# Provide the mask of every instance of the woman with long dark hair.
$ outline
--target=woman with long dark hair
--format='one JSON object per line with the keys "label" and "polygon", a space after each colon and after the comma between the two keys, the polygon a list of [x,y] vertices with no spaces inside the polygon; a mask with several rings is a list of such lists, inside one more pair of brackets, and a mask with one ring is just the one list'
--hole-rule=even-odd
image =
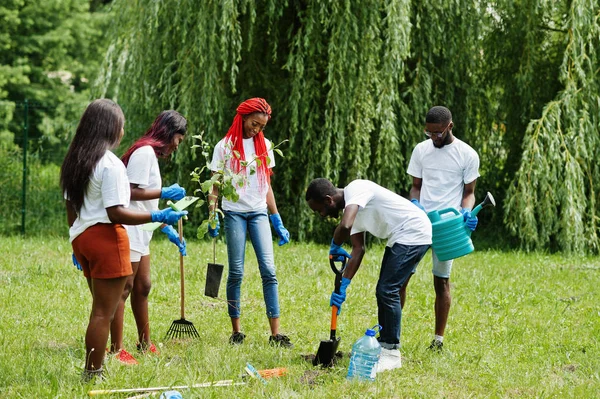
{"label": "woman with long dark hair", "polygon": [[[227,292],[228,312],[231,319],[233,332],[230,338],[230,344],[242,344],[246,336],[241,330],[240,316],[241,312],[240,292],[244,271],[244,258],[247,234],[249,235],[258,261],[262,282],[264,299],[271,332],[270,343],[275,346],[293,347],[288,336],[279,333],[280,319],[280,311],[278,295],[278,283],[275,269],[272,237],[269,223],[270,219],[279,237],[279,246],[289,243],[290,236],[280,217],[271,185],[271,170],[275,165],[271,142],[264,137],[263,130],[271,116],[271,107],[263,98],[252,98],[240,104],[231,126],[226,135],[215,147],[211,167],[213,172],[225,169],[244,175],[246,183],[235,188],[240,198],[235,202],[223,198],[222,205],[224,216],[229,268],[227,283]],[[218,197],[218,190],[215,186],[211,195],[213,200],[209,202],[209,212],[215,213],[214,199]],[[217,224],[214,229],[209,225],[209,236],[216,237],[219,233],[219,221],[216,213]]]}
{"label": "woman with long dark hair", "polygon": [[111,322],[124,289],[127,277],[132,274],[129,241],[124,224],[133,225],[155,222],[174,224],[188,212],[175,212],[171,208],[149,212],[141,212],[128,209],[130,201],[130,189],[125,166],[111,151],[118,146],[124,134],[124,116],[120,107],[110,99],[100,99],[92,102],[85,110],[61,167],[60,184],[65,197],[70,238],[75,258],[81,266],[93,298],[91,312],[85,338],[86,352],[84,379],[102,375],[102,366]]}
{"label": "woman with long dark hair", "polygon": [[[124,154],[122,160],[126,166],[131,192],[130,210],[151,211],[158,209],[159,199],[181,200],[186,194],[185,189],[176,184],[163,188],[158,158],[168,158],[178,147],[183,140],[187,129],[187,120],[175,110],[168,110],[160,113],[151,126]],[[148,297],[151,287],[149,244],[153,235],[152,231],[142,230],[140,226],[127,226],[131,250],[130,254],[133,273],[127,280],[123,294],[111,326],[111,352],[115,353],[118,360],[126,364],[137,364],[135,358],[123,348],[123,324],[125,301],[131,292],[131,305],[138,332],[138,350],[159,354],[150,337],[148,310]],[[179,249],[182,255],[186,255],[185,241],[181,242],[178,234],[171,225],[162,225],[161,230]]]}

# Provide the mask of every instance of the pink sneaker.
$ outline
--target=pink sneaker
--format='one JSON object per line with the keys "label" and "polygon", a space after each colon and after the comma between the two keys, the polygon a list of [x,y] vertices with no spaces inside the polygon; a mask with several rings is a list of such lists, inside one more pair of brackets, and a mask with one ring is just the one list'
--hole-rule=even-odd
{"label": "pink sneaker", "polygon": [[129,353],[124,349],[121,349],[115,356],[116,359],[120,362],[127,365],[137,365],[138,361]]}

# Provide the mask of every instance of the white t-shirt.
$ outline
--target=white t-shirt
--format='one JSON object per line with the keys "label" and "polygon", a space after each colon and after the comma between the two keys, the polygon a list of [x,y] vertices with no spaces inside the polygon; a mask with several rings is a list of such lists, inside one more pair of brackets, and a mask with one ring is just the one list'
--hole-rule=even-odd
{"label": "white t-shirt", "polygon": [[[152,146],[144,146],[135,150],[130,157],[127,167],[127,174],[130,184],[136,184],[143,189],[158,189],[162,188],[162,181],[158,161]],[[135,226],[126,226],[130,242],[131,249],[141,253],[145,253],[152,237],[153,232],[142,230],[140,225]],[[155,199],[140,201],[131,201],[129,208],[133,210],[148,212],[158,210],[159,198]]]}
{"label": "white t-shirt", "polygon": [[101,158],[95,167],[90,177],[89,184],[84,197],[84,202],[77,217],[69,231],[71,242],[89,227],[99,223],[112,223],[107,215],[106,208],[118,205],[128,207],[130,200],[130,188],[125,167],[121,160],[110,151],[106,151],[105,155]]}
{"label": "white t-shirt", "polygon": [[351,230],[351,235],[366,231],[381,239],[387,239],[387,246],[391,247],[396,243],[406,245],[430,245],[432,241],[432,226],[426,214],[405,198],[373,182],[366,180],[354,180],[344,188],[344,194],[345,206],[354,204],[360,206]]}
{"label": "white t-shirt", "polygon": [[[245,169],[246,181],[245,186],[242,187],[236,186],[236,190],[239,196],[239,200],[235,202],[230,201],[225,198],[222,199],[222,210],[238,212],[251,212],[266,209],[266,197],[269,185],[265,184],[261,187],[258,179],[257,164],[254,162]],[[222,169],[227,155],[229,161],[233,155],[230,155],[232,150],[230,144],[226,144],[224,138],[216,144],[214,149],[212,161],[210,167],[212,171],[217,171]],[[246,162],[250,162],[256,158],[256,154],[253,137],[248,139],[243,139],[243,145]],[[268,150],[269,168],[275,167],[275,160],[270,141],[265,138],[265,145]],[[227,169],[232,170],[231,165],[226,165]],[[249,173],[252,168],[256,173]]]}
{"label": "white t-shirt", "polygon": [[422,183],[419,201],[427,211],[440,210],[448,208],[454,208],[460,211],[463,195],[464,185],[472,182],[479,177],[479,157],[475,150],[463,141],[455,138],[453,142],[437,149],[433,144],[432,140],[428,139],[418,144],[413,150],[407,171],[411,176],[422,179]]}

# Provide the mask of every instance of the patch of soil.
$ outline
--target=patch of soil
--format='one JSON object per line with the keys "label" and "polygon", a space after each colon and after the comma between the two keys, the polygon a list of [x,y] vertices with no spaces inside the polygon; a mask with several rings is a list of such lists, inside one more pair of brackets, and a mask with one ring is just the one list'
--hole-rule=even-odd
{"label": "patch of soil", "polygon": [[307,385],[312,386],[316,385],[319,382],[317,381],[318,377],[327,372],[323,370],[306,370],[302,377],[301,376],[300,382]]}
{"label": "patch of soil", "polygon": [[[333,366],[345,356],[346,356],[342,351],[337,351],[332,360],[332,364],[329,366]],[[304,354],[300,356],[306,361],[311,363],[312,364],[316,358],[316,354]],[[349,358],[349,354],[347,355]]]}

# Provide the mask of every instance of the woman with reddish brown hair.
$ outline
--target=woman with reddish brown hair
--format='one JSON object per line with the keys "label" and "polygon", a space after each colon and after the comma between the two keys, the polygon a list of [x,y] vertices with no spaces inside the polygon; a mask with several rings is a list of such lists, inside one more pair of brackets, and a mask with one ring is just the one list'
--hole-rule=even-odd
{"label": "woman with reddish brown hair", "polygon": [[[244,177],[244,184],[236,187],[239,198],[236,202],[223,198],[221,207],[224,213],[224,217],[229,269],[227,283],[228,312],[231,319],[233,332],[230,338],[230,344],[242,344],[246,336],[241,330],[240,314],[241,310],[240,292],[244,271],[244,258],[247,234],[248,234],[257,257],[271,334],[269,341],[272,346],[293,347],[288,336],[279,333],[280,315],[277,280],[274,261],[272,235],[268,220],[270,219],[279,237],[279,246],[289,243],[290,236],[280,217],[271,185],[271,170],[275,165],[271,142],[264,137],[263,131],[271,116],[271,107],[263,98],[252,98],[240,104],[231,126],[226,135],[215,147],[211,164],[211,171],[229,170]],[[214,229],[209,226],[209,236],[216,237],[219,233],[219,219],[216,213],[217,224]],[[215,213],[215,204],[209,200],[209,212]],[[211,198],[218,198],[218,189],[215,185]]]}
{"label": "woman with reddish brown hair", "polygon": [[[186,194],[186,190],[177,184],[163,188],[158,159],[170,157],[184,139],[187,128],[187,120],[175,110],[168,110],[160,113],[151,126],[123,155],[122,160],[126,167],[131,191],[130,209],[149,211],[158,209],[159,199],[181,200]],[[144,230],[139,226],[127,226],[131,249],[130,254],[133,273],[128,279],[111,327],[111,352],[116,354],[116,359],[125,364],[137,364],[137,360],[123,347],[123,325],[125,302],[131,292],[131,305],[138,332],[137,350],[158,354],[158,350],[151,340],[148,311],[148,298],[151,287],[150,264],[150,252],[149,245],[154,232]],[[161,230],[179,249],[182,255],[186,256],[186,243],[180,241],[178,233],[171,225],[162,225]]]}

